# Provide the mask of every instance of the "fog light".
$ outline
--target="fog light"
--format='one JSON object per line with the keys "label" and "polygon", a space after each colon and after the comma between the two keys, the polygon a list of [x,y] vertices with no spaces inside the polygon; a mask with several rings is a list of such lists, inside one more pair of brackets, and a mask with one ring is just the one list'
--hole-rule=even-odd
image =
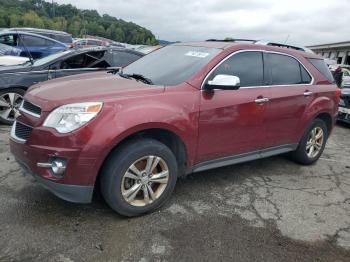
{"label": "fog light", "polygon": [[54,174],[54,175],[61,176],[64,174],[66,167],[66,161],[61,159],[54,159],[53,158],[52,163],[51,169]]}

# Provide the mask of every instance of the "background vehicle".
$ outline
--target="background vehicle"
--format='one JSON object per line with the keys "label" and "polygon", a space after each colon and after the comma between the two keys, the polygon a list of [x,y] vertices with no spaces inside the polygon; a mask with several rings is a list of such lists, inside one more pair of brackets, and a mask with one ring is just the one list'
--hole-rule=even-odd
{"label": "background vehicle", "polygon": [[18,118],[12,128],[10,145],[12,153],[27,173],[31,173],[39,182],[58,196],[71,202],[90,203],[95,185],[101,186],[101,192],[112,209],[125,216],[135,216],[155,210],[169,199],[176,183],[177,177],[187,173],[196,172],[289,152],[294,160],[302,164],[312,164],[319,159],[334,125],[338,109],[340,92],[333,83],[334,79],[323,59],[314,54],[295,50],[291,47],[283,48],[252,43],[210,41],[195,43],[184,43],[168,46],[151,53],[126,67],[116,75],[100,72],[50,81],[34,87],[27,92]]}
{"label": "background vehicle", "polygon": [[51,54],[58,53],[68,48],[64,43],[59,42],[55,40],[41,35],[24,32],[1,31],[0,36],[0,44],[7,45],[21,50],[20,56],[28,57],[30,56],[34,59],[45,57]]}
{"label": "background vehicle", "polygon": [[72,35],[62,31],[49,30],[45,29],[31,28],[9,28],[8,31],[14,31],[14,32],[18,31],[41,35],[55,40],[65,44],[69,46],[73,41]]}
{"label": "background vehicle", "polygon": [[72,49],[43,58],[34,61],[32,65],[30,61],[21,66],[8,67],[0,68],[0,122],[6,124],[12,124],[18,113],[18,109],[25,91],[34,84],[55,78],[95,71],[112,67],[123,67],[133,62],[144,55],[138,52],[121,48],[92,48],[90,49],[80,49],[76,50]]}
{"label": "background vehicle", "polygon": [[73,48],[86,48],[100,46],[109,46],[109,43],[105,41],[99,40],[98,39],[84,38],[85,39],[80,39],[74,40],[73,44],[72,45]]}
{"label": "background vehicle", "polygon": [[30,59],[26,57],[14,56],[10,56],[4,55],[6,56],[0,56],[0,66],[11,66],[24,64],[30,60]]}

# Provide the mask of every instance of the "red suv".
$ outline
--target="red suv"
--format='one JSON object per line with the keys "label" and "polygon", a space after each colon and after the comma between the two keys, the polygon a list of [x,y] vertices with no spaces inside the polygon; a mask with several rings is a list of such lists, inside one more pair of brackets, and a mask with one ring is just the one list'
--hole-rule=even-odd
{"label": "red suv", "polygon": [[20,109],[21,113],[11,131],[11,151],[24,170],[34,176],[36,180],[59,197],[72,202],[91,203],[94,189],[100,187],[103,196],[112,209],[125,216],[134,216],[155,210],[169,199],[179,176],[191,173],[289,152],[293,159],[302,164],[312,164],[320,157],[335,122],[340,93],[334,84],[332,76],[323,60],[314,54],[289,48],[242,42],[207,41],[175,44],[153,52],[119,71],[92,73],[58,79],[36,85],[28,91]]}

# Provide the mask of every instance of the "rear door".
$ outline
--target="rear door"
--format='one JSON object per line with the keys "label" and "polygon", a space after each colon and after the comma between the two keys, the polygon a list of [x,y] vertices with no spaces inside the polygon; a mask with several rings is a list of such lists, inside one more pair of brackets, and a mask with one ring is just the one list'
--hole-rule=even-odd
{"label": "rear door", "polygon": [[314,100],[314,87],[311,85],[312,79],[310,75],[302,64],[295,58],[291,56],[283,54],[265,52],[265,62],[266,68],[270,77],[269,81],[271,90],[264,124],[266,128],[266,139],[265,148],[275,147],[278,146],[298,143],[297,138],[299,124],[304,113],[309,104]]}
{"label": "rear door", "polygon": [[263,124],[266,111],[266,103],[264,102],[269,96],[269,88],[264,86],[264,76],[263,53],[259,51],[245,51],[236,53],[227,59],[224,59],[209,76],[206,82],[213,79],[218,74],[234,75],[240,78],[241,86],[239,90],[218,90],[210,91],[202,90],[201,95],[201,99],[199,123],[199,134],[197,158],[197,163],[227,156],[232,156],[259,150],[264,144],[266,133]]}

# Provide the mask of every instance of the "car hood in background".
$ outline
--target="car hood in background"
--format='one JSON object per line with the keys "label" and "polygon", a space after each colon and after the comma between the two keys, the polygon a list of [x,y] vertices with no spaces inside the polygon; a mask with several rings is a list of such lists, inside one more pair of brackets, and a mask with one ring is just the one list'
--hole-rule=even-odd
{"label": "car hood in background", "polygon": [[52,109],[65,104],[92,101],[99,101],[106,102],[113,101],[121,97],[132,96],[132,97],[156,94],[164,91],[164,87],[160,86],[148,85],[133,79],[126,79],[114,74],[108,73],[105,71],[101,72],[82,74],[61,78],[41,83],[30,88],[25,97],[27,99],[31,102],[41,107],[43,111],[52,111]]}
{"label": "car hood in background", "polygon": [[4,55],[6,56],[0,56],[0,66],[8,66],[21,65],[29,61],[29,58],[17,56],[10,56]]}

